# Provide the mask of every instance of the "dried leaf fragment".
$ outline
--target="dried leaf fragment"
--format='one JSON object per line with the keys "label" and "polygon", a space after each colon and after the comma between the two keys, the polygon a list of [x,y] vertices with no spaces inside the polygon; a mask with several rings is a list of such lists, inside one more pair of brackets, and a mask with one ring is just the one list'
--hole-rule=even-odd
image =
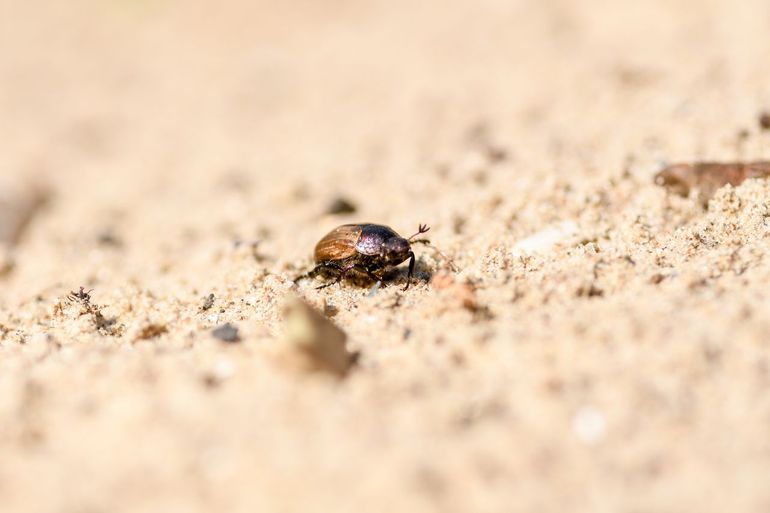
{"label": "dried leaf fragment", "polygon": [[689,196],[691,192],[697,191],[699,201],[704,207],[714,195],[718,189],[727,184],[737,186],[747,179],[754,178],[767,178],[770,174],[770,161],[757,161],[755,162],[734,162],[728,163],[706,162],[699,162],[692,164],[675,164],[666,167],[655,176],[655,183],[668,189],[674,193],[684,197]]}
{"label": "dried leaf fragment", "polygon": [[285,330],[283,343],[279,356],[281,361],[302,372],[324,372],[341,378],[345,376],[355,362],[355,355],[346,349],[347,334],[333,323],[301,299],[292,295],[287,298],[284,307]]}
{"label": "dried leaf fragment", "polygon": [[141,328],[137,335],[137,340],[148,340],[156,338],[164,334],[168,333],[168,327],[163,324],[154,323],[150,323]]}

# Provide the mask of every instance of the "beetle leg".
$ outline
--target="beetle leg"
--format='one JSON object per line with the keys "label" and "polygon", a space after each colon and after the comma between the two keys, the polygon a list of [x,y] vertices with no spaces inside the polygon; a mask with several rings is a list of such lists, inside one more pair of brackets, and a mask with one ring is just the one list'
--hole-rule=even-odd
{"label": "beetle leg", "polygon": [[295,279],[294,277],[293,283],[295,283],[295,284],[304,279],[309,278],[310,278],[310,272],[299,275]]}
{"label": "beetle leg", "polygon": [[338,273],[336,280],[335,280],[316,288],[319,290],[327,287],[333,285],[340,283],[346,276],[348,272],[357,266],[349,264],[345,267],[341,267],[339,264],[333,263],[325,263],[323,264],[319,264],[314,271],[320,267],[322,268],[331,269]]}
{"label": "beetle leg", "polygon": [[340,283],[344,277],[344,273],[340,271],[340,273],[334,281],[330,281],[327,283],[318,287],[316,287],[316,290],[320,290],[336,284]]}
{"label": "beetle leg", "polygon": [[329,263],[324,263],[316,267],[314,271],[318,270],[315,274],[320,273],[322,269],[332,270],[337,272],[337,276],[336,279],[318,287],[316,287],[317,291],[339,283],[343,280],[346,270],[342,268],[337,264]]}
{"label": "beetle leg", "polygon": [[338,264],[330,262],[325,262],[317,265],[309,272],[299,276],[293,280],[296,283],[307,278],[312,279],[318,276],[323,270],[330,270],[338,273],[337,280],[324,285],[318,288],[326,288],[324,287],[340,282],[346,271],[346,269],[341,268]]}
{"label": "beetle leg", "polygon": [[374,274],[374,272],[370,269],[366,267],[360,265],[356,265],[351,268],[365,274],[372,280],[376,282],[383,282],[382,278],[381,278]]}
{"label": "beetle leg", "polygon": [[410,251],[409,256],[410,254],[410,258],[408,274],[407,283],[404,289],[402,290],[406,291],[409,288],[413,274],[414,269],[415,265],[415,257],[414,252]]}
{"label": "beetle leg", "polygon": [[295,284],[296,283],[304,279],[309,278],[311,279],[316,277],[322,270],[331,267],[325,264],[317,264],[312,270],[297,277],[293,280]]}

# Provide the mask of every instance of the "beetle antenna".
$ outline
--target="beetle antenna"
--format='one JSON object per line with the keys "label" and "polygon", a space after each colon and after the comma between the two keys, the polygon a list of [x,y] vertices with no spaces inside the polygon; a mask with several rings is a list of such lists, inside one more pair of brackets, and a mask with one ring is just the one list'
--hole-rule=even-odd
{"label": "beetle antenna", "polygon": [[430,227],[426,224],[419,224],[418,227],[418,232],[413,235],[408,239],[410,242],[416,237],[430,230]]}
{"label": "beetle antenna", "polygon": [[451,258],[429,242],[431,241],[427,239],[414,239],[419,235],[428,232],[431,228],[426,224],[420,224],[418,227],[418,232],[413,235],[408,239],[411,244],[423,244],[429,247],[448,263],[450,269],[454,272],[459,272],[459,269]]}

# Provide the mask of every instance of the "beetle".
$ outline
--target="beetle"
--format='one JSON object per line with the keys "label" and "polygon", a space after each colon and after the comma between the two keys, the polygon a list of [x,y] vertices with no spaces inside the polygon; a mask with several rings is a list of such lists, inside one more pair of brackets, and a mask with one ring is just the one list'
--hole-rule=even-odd
{"label": "beetle", "polygon": [[362,274],[377,282],[384,281],[375,273],[398,265],[409,259],[409,265],[407,283],[403,290],[407,290],[410,286],[415,264],[415,255],[411,248],[412,244],[418,243],[429,244],[428,239],[416,239],[416,237],[427,232],[430,228],[426,225],[419,225],[418,232],[408,238],[404,238],[388,226],[370,223],[344,224],[334,229],[322,238],[316,245],[314,255],[316,266],[309,272],[296,278],[294,283],[305,278],[314,278],[320,274],[331,274],[337,279],[319,287],[321,289],[340,282],[351,272]]}

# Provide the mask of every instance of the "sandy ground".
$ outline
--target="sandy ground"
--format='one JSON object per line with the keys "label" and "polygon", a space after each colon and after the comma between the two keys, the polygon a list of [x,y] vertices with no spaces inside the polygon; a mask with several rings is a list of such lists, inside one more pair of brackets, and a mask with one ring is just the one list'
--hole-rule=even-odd
{"label": "sandy ground", "polygon": [[[763,1],[344,1],[249,2],[0,0],[0,224],[18,223],[19,233],[0,241],[0,506],[4,512],[486,512],[770,512],[770,185],[758,180],[720,190],[707,209],[652,184],[662,162],[770,158],[770,135],[758,129],[757,114],[770,105],[770,7]],[[458,267],[428,248],[418,247],[418,281],[403,293],[404,269],[374,296],[353,283],[316,290],[320,282],[291,283],[310,263],[313,244],[336,224],[357,221],[386,223],[405,235],[428,222],[432,240]],[[283,337],[282,302],[291,290],[331,317],[360,357],[345,379],[297,371],[270,356]],[[227,343],[212,336],[212,329],[229,322],[239,328],[240,341]],[[358,206],[354,214],[327,215],[328,204],[342,196]],[[29,208],[29,223],[17,220]]]}

